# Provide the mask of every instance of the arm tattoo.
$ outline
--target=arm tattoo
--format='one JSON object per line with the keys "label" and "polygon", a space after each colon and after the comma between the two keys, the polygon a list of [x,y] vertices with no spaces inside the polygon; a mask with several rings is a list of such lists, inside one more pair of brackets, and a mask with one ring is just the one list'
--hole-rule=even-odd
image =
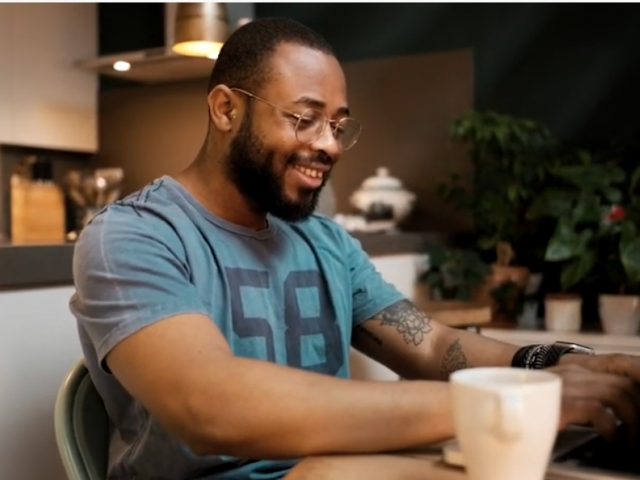
{"label": "arm tattoo", "polygon": [[448,348],[444,356],[441,366],[441,372],[443,376],[447,377],[456,370],[460,370],[468,367],[469,366],[465,355],[460,344],[460,340],[455,340]]}
{"label": "arm tattoo", "polygon": [[431,319],[422,312],[417,309],[412,303],[407,300],[401,300],[382,311],[378,316],[381,321],[381,325],[385,325],[394,326],[398,332],[402,335],[405,342],[417,346],[423,342],[425,335],[429,333],[432,329],[430,325]]}

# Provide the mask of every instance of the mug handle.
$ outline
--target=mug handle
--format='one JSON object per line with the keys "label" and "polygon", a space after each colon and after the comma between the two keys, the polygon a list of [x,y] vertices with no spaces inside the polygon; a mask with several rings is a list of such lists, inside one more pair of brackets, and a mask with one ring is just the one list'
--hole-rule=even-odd
{"label": "mug handle", "polygon": [[492,432],[499,440],[507,442],[514,441],[520,438],[522,431],[522,427],[524,411],[524,403],[521,395],[511,392],[500,392],[496,394],[494,405],[495,405],[495,412],[493,418]]}

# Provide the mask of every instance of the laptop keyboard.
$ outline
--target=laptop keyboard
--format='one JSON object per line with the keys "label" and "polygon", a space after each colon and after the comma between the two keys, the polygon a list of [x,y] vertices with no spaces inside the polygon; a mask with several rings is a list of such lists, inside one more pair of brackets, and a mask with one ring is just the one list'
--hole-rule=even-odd
{"label": "laptop keyboard", "polygon": [[592,468],[636,475],[640,475],[640,444],[632,444],[622,435],[618,435],[613,442],[608,442],[599,436],[592,439],[576,449],[565,454],[560,457],[555,459],[555,463],[569,463],[581,468]]}

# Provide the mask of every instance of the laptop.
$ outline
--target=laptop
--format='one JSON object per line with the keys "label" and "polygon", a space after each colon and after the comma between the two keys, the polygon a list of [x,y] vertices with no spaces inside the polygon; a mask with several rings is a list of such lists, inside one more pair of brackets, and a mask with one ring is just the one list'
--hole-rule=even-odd
{"label": "laptop", "polygon": [[[557,437],[548,469],[547,478],[551,480],[640,480],[640,445],[629,443],[623,433],[621,426],[614,441],[608,442],[591,428],[578,426],[568,428],[560,432]],[[464,467],[464,459],[456,441],[446,442],[442,447],[444,462],[453,466]]]}

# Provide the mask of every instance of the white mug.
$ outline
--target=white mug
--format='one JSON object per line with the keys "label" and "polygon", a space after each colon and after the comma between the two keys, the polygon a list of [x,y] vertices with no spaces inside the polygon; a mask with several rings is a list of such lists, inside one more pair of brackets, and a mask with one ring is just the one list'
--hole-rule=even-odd
{"label": "white mug", "polygon": [[455,430],[469,480],[544,480],[558,430],[561,410],[561,394],[562,382],[560,377],[550,372],[503,367],[463,369],[453,373],[450,378],[452,393]]}

